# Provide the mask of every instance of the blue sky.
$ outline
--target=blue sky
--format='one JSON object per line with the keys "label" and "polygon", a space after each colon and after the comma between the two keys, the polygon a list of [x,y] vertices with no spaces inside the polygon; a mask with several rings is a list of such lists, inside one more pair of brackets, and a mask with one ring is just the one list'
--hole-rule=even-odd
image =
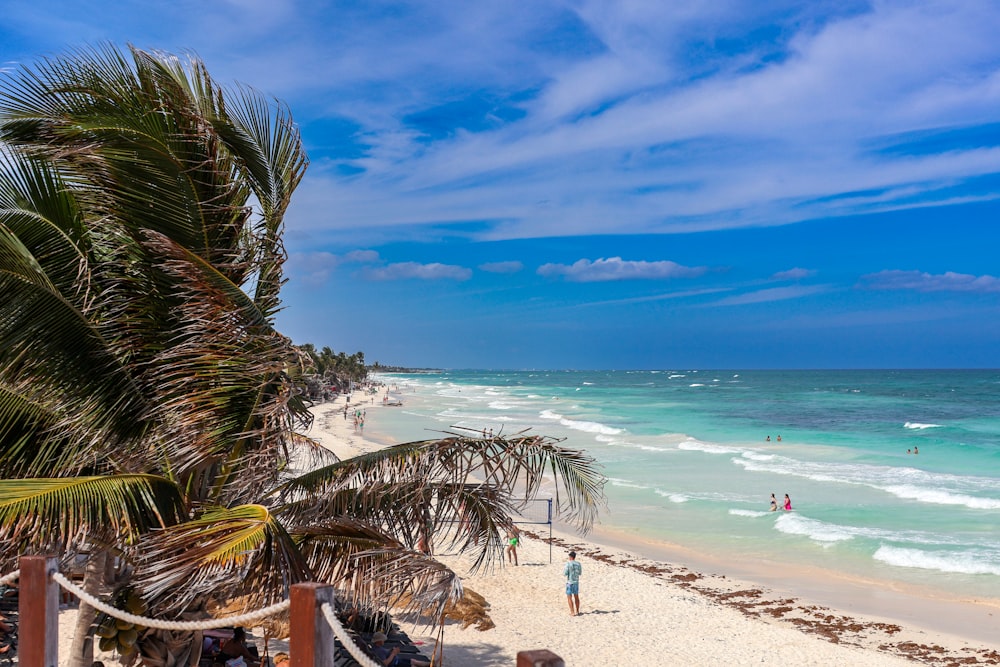
{"label": "blue sky", "polygon": [[246,83],[287,103],[301,130],[312,163],[287,215],[288,277],[278,328],[293,338],[387,363],[459,368],[708,368],[1000,367],[1000,6],[993,2],[878,1],[744,2],[582,1],[285,2],[281,0],[108,2],[1,2],[0,61],[6,67],[105,41],[200,56],[218,81]]}

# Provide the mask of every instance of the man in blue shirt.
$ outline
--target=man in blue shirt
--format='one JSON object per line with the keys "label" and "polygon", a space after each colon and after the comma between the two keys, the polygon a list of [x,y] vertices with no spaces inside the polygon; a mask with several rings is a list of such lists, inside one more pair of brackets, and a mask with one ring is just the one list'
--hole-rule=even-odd
{"label": "man in blue shirt", "polygon": [[566,578],[566,593],[571,615],[575,616],[580,614],[579,586],[579,580],[582,569],[581,565],[576,559],[576,553],[573,551],[569,551],[569,558],[564,567],[564,574]]}

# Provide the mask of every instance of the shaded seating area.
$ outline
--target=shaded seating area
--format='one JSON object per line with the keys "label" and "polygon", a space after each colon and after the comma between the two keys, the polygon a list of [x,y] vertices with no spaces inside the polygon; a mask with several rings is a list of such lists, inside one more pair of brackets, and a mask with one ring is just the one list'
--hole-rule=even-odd
{"label": "shaded seating area", "polygon": [[[227,654],[222,647],[236,635],[237,627],[231,627],[214,630],[207,630],[202,633],[202,650],[199,662],[199,667],[211,667],[215,665],[225,665],[227,661],[238,657],[233,653]],[[252,637],[243,631],[246,641],[241,643],[249,654],[247,664],[259,664],[260,658],[258,649]]]}
{"label": "shaded seating area", "polygon": [[[381,612],[368,615],[358,613],[356,609],[343,610],[338,614],[345,628],[357,647],[370,657],[382,662],[374,647],[375,641],[384,637],[383,646],[391,652],[398,648],[398,655],[390,665],[405,667],[412,664],[429,664],[431,661],[389,615]],[[335,655],[335,667],[358,667],[360,663],[353,658],[347,648],[338,643]]]}

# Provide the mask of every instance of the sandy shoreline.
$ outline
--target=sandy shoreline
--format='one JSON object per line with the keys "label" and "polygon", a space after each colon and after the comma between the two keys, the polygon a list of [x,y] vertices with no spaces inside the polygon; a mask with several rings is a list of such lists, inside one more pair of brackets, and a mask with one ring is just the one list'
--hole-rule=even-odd
{"label": "sandy shoreline", "polygon": [[[639,663],[701,665],[817,665],[900,666],[910,664],[1000,664],[1000,610],[967,602],[924,598],[912,591],[888,591],[870,588],[858,582],[831,581],[805,567],[793,574],[765,576],[767,570],[747,564],[710,562],[676,547],[648,544],[605,530],[584,538],[562,529],[553,532],[551,564],[547,530],[528,530],[519,552],[521,566],[499,565],[490,572],[471,577],[463,557],[438,554],[439,558],[463,576],[463,583],[491,602],[490,615],[497,627],[484,631],[449,623],[444,636],[445,665],[513,666],[518,651],[547,647],[573,666],[622,665]],[[315,423],[308,435],[344,459],[385,445],[378,442],[379,411],[386,409],[380,402],[351,404],[367,411],[367,437],[354,430],[352,421],[343,419],[344,398],[314,407]],[[570,617],[563,589],[562,569],[568,549],[575,548],[583,568],[580,617]],[[60,615],[60,664],[65,664],[72,638],[75,609]],[[430,628],[403,623],[412,639],[433,644]],[[94,656],[113,665],[112,654]],[[802,591],[802,582],[814,581],[813,589]],[[651,554],[656,560],[639,557],[635,553]]]}
{"label": "sandy shoreline", "polygon": [[[924,664],[999,664],[1000,609],[970,603],[923,598],[912,591],[873,590],[858,582],[830,581],[804,567],[793,575],[749,578],[755,569],[731,563],[707,563],[666,545],[638,545],[627,537],[600,530],[585,538],[560,530],[554,532],[553,561],[550,565],[547,532],[526,539],[521,548],[520,567],[499,566],[491,573],[468,578],[461,558],[438,555],[463,576],[464,584],[487,598],[496,628],[483,632],[450,624],[445,633],[445,658],[449,665],[512,665],[519,650],[548,647],[572,665],[616,665],[649,660],[662,664],[903,665],[915,658]],[[343,458],[378,447],[378,412],[384,409],[379,403],[358,406],[368,411],[368,438],[354,432],[352,422],[343,419],[344,399],[314,407],[316,420],[310,435]],[[582,616],[570,618],[562,585],[562,565],[570,547],[577,549],[584,571],[581,583]],[[807,602],[793,583],[816,580]],[[640,551],[663,560],[652,560],[633,555]]]}

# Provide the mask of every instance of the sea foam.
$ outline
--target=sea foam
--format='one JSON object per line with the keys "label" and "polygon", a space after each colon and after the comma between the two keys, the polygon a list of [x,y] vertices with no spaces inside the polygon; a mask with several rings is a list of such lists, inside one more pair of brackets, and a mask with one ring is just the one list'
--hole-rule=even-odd
{"label": "sea foam", "polygon": [[604,435],[616,435],[622,433],[623,429],[616,428],[597,422],[582,420],[573,420],[551,410],[543,410],[540,414],[540,418],[556,421],[561,425],[571,429],[583,432]]}
{"label": "sea foam", "polygon": [[[894,546],[882,545],[873,555],[874,559],[894,566],[926,569],[952,573],[1000,575],[1000,563],[990,562],[988,554],[972,552],[931,552]],[[997,554],[992,554],[995,560]]]}
{"label": "sea foam", "polygon": [[1000,499],[977,497],[936,488],[929,488],[910,485],[888,485],[880,488],[900,498],[927,503],[945,505],[958,505],[973,509],[1000,509]]}
{"label": "sea foam", "polygon": [[922,430],[932,428],[939,428],[943,426],[939,424],[929,423],[910,422],[906,422],[903,427],[909,429]]}
{"label": "sea foam", "polygon": [[699,451],[714,454],[734,454],[739,453],[742,451],[721,445],[706,443],[690,438],[682,442],[678,443],[677,448],[682,450]]}
{"label": "sea foam", "polygon": [[657,494],[666,498],[671,502],[676,503],[684,503],[689,501],[690,497],[684,494],[674,492],[670,492],[659,489],[654,489]]}
{"label": "sea foam", "polygon": [[820,543],[832,543],[849,540],[855,537],[854,533],[845,527],[809,518],[797,513],[786,513],[779,514],[775,524],[776,529],[786,534],[801,535]]}

